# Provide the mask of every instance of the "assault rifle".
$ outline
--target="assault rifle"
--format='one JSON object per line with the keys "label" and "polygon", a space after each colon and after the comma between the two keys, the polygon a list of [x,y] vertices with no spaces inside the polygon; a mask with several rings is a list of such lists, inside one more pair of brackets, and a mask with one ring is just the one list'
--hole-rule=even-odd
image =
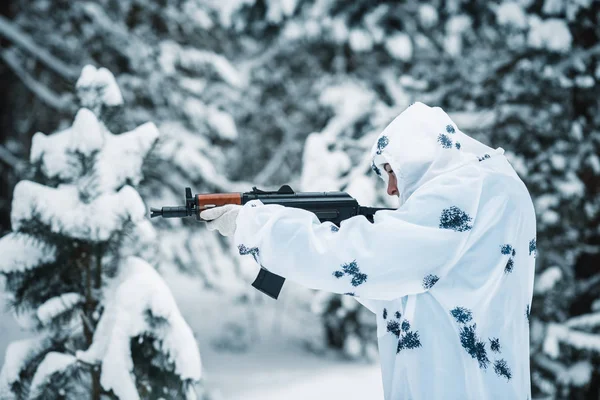
{"label": "assault rifle", "polygon": [[[289,185],[284,185],[277,191],[264,191],[253,187],[252,192],[238,193],[217,193],[192,195],[191,187],[185,188],[185,206],[151,208],[151,218],[161,216],[165,218],[177,218],[195,216],[198,221],[202,221],[199,214],[209,208],[231,204],[243,205],[252,200],[259,200],[265,204],[278,204],[283,206],[303,209],[314,213],[321,222],[329,221],[339,227],[341,221],[357,215],[365,216],[371,223],[375,213],[380,210],[393,210],[389,208],[377,208],[360,206],[355,198],[344,192],[294,192]],[[276,300],[286,279],[267,270],[261,264],[261,269],[252,286]]]}

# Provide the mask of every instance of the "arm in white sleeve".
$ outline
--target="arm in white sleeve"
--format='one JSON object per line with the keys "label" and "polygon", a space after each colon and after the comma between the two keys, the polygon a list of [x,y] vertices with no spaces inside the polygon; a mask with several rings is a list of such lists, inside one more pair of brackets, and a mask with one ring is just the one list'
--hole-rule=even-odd
{"label": "arm in white sleeve", "polygon": [[387,300],[427,291],[455,265],[463,253],[477,212],[480,186],[476,183],[470,185],[451,182],[440,189],[440,185],[420,188],[399,210],[377,212],[373,224],[361,215],[342,221],[339,231],[331,222],[321,223],[313,213],[304,210],[276,205],[264,205],[258,201],[253,201],[245,205],[238,216],[234,240],[241,254],[252,254],[265,269],[311,288],[342,294],[350,294],[367,299]]}

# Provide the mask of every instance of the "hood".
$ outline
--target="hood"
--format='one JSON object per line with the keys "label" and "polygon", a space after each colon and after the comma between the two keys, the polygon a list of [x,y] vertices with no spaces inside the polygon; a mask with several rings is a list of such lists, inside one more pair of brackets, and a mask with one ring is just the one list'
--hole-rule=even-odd
{"label": "hood", "polygon": [[372,149],[372,169],[387,183],[387,175],[383,169],[384,163],[389,163],[397,177],[400,201],[401,205],[421,186],[438,176],[449,172],[467,163],[481,161],[494,155],[503,154],[504,150],[500,148],[495,150],[468,136],[462,132],[445,112],[440,107],[430,107],[422,103],[418,102],[411,105],[391,122],[378,137]]}

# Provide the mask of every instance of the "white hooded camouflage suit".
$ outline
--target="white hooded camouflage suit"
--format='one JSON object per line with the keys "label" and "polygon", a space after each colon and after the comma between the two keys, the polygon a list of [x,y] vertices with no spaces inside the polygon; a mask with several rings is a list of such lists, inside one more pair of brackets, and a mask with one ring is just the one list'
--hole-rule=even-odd
{"label": "white hooded camouflage suit", "polygon": [[415,103],[391,122],[381,134],[373,148],[373,170],[386,181],[383,164],[389,163],[397,177],[401,205],[397,210],[376,212],[373,224],[360,215],[343,221],[339,229],[329,222],[320,223],[314,214],[303,210],[251,201],[240,210],[234,239],[243,254],[251,253],[266,269],[311,288],[353,296],[376,314],[385,400],[478,399],[530,399],[529,340],[529,311],[532,298],[536,249],[536,226],[534,209],[529,193],[499,148],[494,150],[462,133],[442,109]]}

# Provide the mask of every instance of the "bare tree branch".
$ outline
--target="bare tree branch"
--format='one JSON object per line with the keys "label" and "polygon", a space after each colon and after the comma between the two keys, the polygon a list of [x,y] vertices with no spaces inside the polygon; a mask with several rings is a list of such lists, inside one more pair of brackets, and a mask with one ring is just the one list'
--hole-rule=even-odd
{"label": "bare tree branch", "polygon": [[57,95],[57,94],[35,79],[26,71],[21,66],[14,52],[10,50],[7,50],[0,52],[0,57],[13,71],[30,90],[42,101],[49,106],[59,111],[66,112],[73,112],[75,108],[72,95],[68,94]]}
{"label": "bare tree branch", "polygon": [[64,78],[69,81],[75,81],[78,77],[80,73],[80,69],[69,66],[54,56],[44,49],[38,46],[29,35],[22,31],[14,24],[0,14],[0,35],[27,51],[34,57],[41,61],[55,72]]}
{"label": "bare tree branch", "polygon": [[18,176],[22,173],[26,169],[28,164],[26,161],[22,160],[15,156],[7,149],[4,146],[0,145],[0,161],[1,161],[10,166],[14,169]]}

